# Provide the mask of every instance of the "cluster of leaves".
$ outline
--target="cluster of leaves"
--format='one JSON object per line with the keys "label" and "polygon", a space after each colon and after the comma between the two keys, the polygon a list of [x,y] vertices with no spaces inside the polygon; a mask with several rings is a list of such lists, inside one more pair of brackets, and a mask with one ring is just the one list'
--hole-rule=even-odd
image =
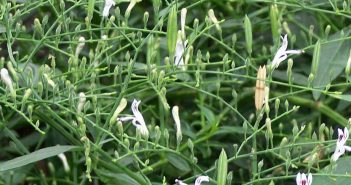
{"label": "cluster of leaves", "polygon": [[[351,60],[350,27],[351,10],[349,1],[309,1],[223,0],[180,1],[160,0],[117,0],[108,18],[101,16],[105,0],[11,0],[0,3],[0,68],[7,68],[12,78],[16,93],[11,95],[5,83],[0,84],[0,184],[173,184],[177,178],[189,183],[200,175],[207,175],[211,178],[209,184],[295,184],[295,174],[300,171],[314,173],[313,184],[350,184],[351,180],[349,164],[351,159],[343,156],[336,164],[330,164],[330,156],[335,146],[334,129],[350,126],[347,117],[350,113],[351,98],[349,94]],[[288,62],[284,62],[268,76],[269,98],[264,109],[256,111],[254,100],[254,88],[258,66],[269,64],[280,45],[280,37],[283,33],[289,36],[289,47],[305,50],[304,54],[295,56]],[[118,123],[115,117],[133,114],[128,108],[116,116],[116,111],[124,99],[128,100],[128,107],[135,98],[141,100],[140,108],[150,133],[148,138],[141,137],[131,123]],[[188,45],[184,54],[188,62],[184,69],[173,64],[181,8],[187,8],[186,27]],[[177,141],[176,130],[170,109],[175,105],[179,106],[181,123],[182,141]],[[57,155],[65,152],[70,169],[65,168]],[[77,111],[81,91],[86,95],[81,110]],[[210,20],[214,13],[218,22]]]}

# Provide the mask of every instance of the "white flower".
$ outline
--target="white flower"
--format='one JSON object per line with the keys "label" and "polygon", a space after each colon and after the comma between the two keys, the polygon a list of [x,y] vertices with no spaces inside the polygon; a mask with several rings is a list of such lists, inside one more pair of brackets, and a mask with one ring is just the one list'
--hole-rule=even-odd
{"label": "white flower", "polygon": [[345,145],[347,140],[348,140],[349,134],[349,132],[347,128],[344,128],[344,131],[340,130],[342,129],[338,129],[338,139],[336,145],[335,151],[333,155],[332,154],[332,159],[333,161],[337,161],[339,157],[343,155],[345,152],[346,151],[351,151],[351,147]]}
{"label": "white flower", "polygon": [[200,176],[196,179],[195,184],[196,185],[201,185],[202,182],[209,182],[209,177],[207,176]]}
{"label": "white flower", "polygon": [[65,172],[68,173],[70,172],[70,168],[68,164],[66,156],[65,157],[64,153],[60,153],[62,154],[58,154],[58,156],[60,159],[62,161]]}
{"label": "white flower", "polygon": [[278,67],[281,62],[287,59],[287,55],[290,54],[300,54],[304,51],[300,50],[287,50],[288,44],[288,42],[287,35],[284,35],[284,37],[281,37],[282,41],[282,45],[281,46],[276,53],[272,62],[272,67],[273,69]]}
{"label": "white flower", "polygon": [[[202,182],[209,182],[209,177],[207,176],[199,176],[195,181],[195,185],[201,185]],[[174,181],[180,185],[188,185],[180,180],[177,179]]]}
{"label": "white flower", "polygon": [[12,80],[9,74],[7,69],[6,68],[2,68],[0,72],[1,79],[5,84],[9,90],[12,95],[16,95],[16,93],[13,87]]}
{"label": "white flower", "polygon": [[80,111],[82,111],[86,101],[86,97],[85,93],[81,92],[79,93],[79,97],[77,109],[78,114],[82,112]]}
{"label": "white flower", "polygon": [[105,3],[103,11],[103,17],[108,17],[110,9],[112,6],[115,6],[115,1],[113,0],[105,0]]}
{"label": "white flower", "polygon": [[176,134],[177,142],[180,143],[182,139],[182,134],[180,121],[179,114],[179,108],[178,106],[174,106],[172,109],[172,113],[174,121],[175,121],[176,129]]}
{"label": "white flower", "polygon": [[118,121],[122,121],[123,122],[128,121],[132,121],[132,123],[140,132],[144,137],[148,137],[149,133],[149,132],[146,126],[144,119],[142,115],[138,109],[138,107],[141,101],[138,101],[134,99],[132,104],[131,107],[133,114],[133,116],[129,116],[120,118],[118,118]]}
{"label": "white flower", "polygon": [[181,38],[181,30],[180,32],[179,30],[178,35],[176,46],[175,56],[174,63],[175,65],[183,70],[185,70],[185,66],[183,58],[183,55],[188,42],[187,40],[183,42]]}
{"label": "white flower", "polygon": [[296,177],[296,184],[299,185],[311,185],[312,183],[312,174],[310,173],[308,174],[308,178],[305,173],[298,173]]}

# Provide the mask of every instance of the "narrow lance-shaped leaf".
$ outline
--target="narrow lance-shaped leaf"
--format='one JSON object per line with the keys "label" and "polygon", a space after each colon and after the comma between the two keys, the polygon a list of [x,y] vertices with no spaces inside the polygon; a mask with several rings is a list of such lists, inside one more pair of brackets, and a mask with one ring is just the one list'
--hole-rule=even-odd
{"label": "narrow lance-shaped leaf", "polygon": [[218,172],[217,177],[217,185],[226,185],[227,173],[228,168],[227,164],[228,160],[227,162],[227,157],[226,153],[222,148],[222,151],[219,157],[218,163],[218,167],[217,172]]}
{"label": "narrow lance-shaped leaf", "polygon": [[23,156],[18,157],[8,161],[0,163],[0,172],[9,170],[24,166],[28,164],[36,162],[50,157],[58,155],[58,154],[73,150],[79,148],[76,146],[52,146],[54,147],[50,147],[44,148],[39,150]]}
{"label": "narrow lance-shaped leaf", "polygon": [[251,22],[247,15],[246,15],[244,19],[244,25],[245,35],[246,43],[247,51],[251,56],[252,50],[252,29]]}
{"label": "narrow lance-shaped leaf", "polygon": [[167,45],[169,53],[169,56],[173,57],[171,58],[173,61],[173,58],[175,50],[177,39],[177,11],[176,6],[173,6],[170,10],[168,17],[167,32]]}
{"label": "narrow lance-shaped leaf", "polygon": [[90,0],[88,1],[88,5],[87,12],[89,21],[92,19],[94,10],[95,0]]}

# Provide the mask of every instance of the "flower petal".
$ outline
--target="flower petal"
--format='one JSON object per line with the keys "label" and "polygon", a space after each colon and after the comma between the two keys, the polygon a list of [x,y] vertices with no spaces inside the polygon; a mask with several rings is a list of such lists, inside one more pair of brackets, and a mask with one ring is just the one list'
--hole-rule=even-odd
{"label": "flower petal", "polygon": [[202,182],[209,182],[209,177],[207,176],[200,176],[196,179],[195,184],[196,185],[201,185]]}
{"label": "flower petal", "polygon": [[310,185],[312,184],[312,174],[310,172],[308,175],[308,181],[307,179],[308,185]]}
{"label": "flower petal", "polygon": [[301,184],[301,173],[299,172],[296,176],[296,184],[299,185]]}

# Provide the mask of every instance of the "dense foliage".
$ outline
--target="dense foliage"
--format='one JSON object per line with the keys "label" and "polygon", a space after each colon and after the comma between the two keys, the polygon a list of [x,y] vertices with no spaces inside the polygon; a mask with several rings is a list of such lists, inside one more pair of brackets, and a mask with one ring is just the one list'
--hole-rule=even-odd
{"label": "dense foliage", "polygon": [[131,184],[135,185],[192,183],[200,176],[196,183],[225,185],[234,184],[296,184],[300,185],[307,175],[313,176],[313,184],[323,185],[332,184],[340,185],[351,184],[351,158],[343,154],[351,150],[347,145],[351,99],[350,91],[351,45],[350,38],[351,1],[333,0],[288,0],[284,1],[252,0],[200,0],[196,1],[142,0],[9,0],[0,2],[0,66],[1,72],[0,95],[0,184]]}

